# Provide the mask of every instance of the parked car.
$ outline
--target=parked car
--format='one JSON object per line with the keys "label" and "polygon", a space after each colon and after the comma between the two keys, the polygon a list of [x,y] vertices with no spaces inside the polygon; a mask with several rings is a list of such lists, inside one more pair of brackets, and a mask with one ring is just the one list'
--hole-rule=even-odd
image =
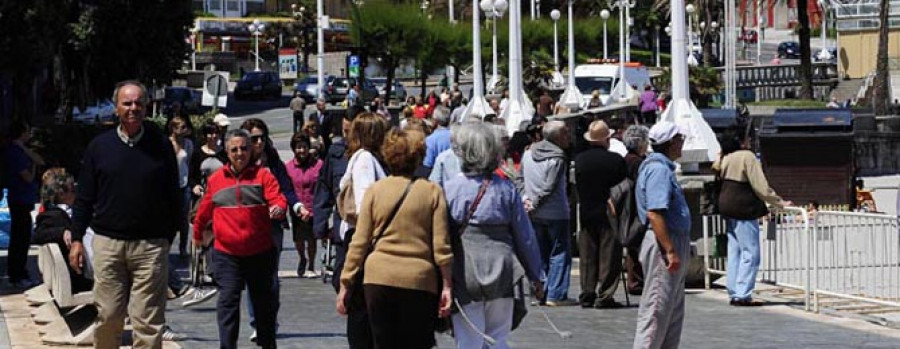
{"label": "parked car", "polygon": [[837,48],[833,47],[830,47],[826,49],[830,55],[827,59],[822,59],[825,58],[820,56],[821,50],[813,50],[812,57],[814,62],[821,62],[828,63],[837,64]]}
{"label": "parked car", "polygon": [[785,58],[800,59],[800,46],[798,42],[794,41],[789,41],[780,43],[777,49],[777,54],[778,58]]}
{"label": "parked car", "polygon": [[[402,83],[395,79],[391,90],[391,98],[400,101],[404,101],[407,97],[407,91]],[[378,95],[385,100],[385,92],[387,80],[385,77],[375,77],[369,79],[376,87],[378,91]]]}
{"label": "parked car", "polygon": [[267,72],[262,71],[258,72],[247,72],[237,83],[234,92],[234,96],[237,100],[252,96],[257,97],[265,97],[280,98],[282,94],[282,83],[279,75],[275,72]]}
{"label": "parked car", "polygon": [[111,100],[108,99],[104,100],[99,100],[92,106],[86,106],[85,110],[82,112],[77,106],[73,108],[72,115],[73,113],[73,121],[85,124],[115,123],[117,121],[117,117],[115,113],[115,105]]}
{"label": "parked car", "polygon": [[[343,102],[351,86],[355,85],[357,82],[357,78],[349,78],[339,77],[330,81],[327,86],[324,96],[326,96],[326,100],[331,103],[336,104]],[[368,102],[374,99],[374,97],[378,95],[378,90],[370,79],[364,79],[365,83],[360,90],[363,102]]]}
{"label": "parked car", "polygon": [[745,30],[739,35],[738,40],[739,41],[743,41],[747,43],[756,44],[758,41],[758,33],[754,30]]}
{"label": "parked car", "polygon": [[[318,87],[318,77],[315,75],[311,75],[301,80],[295,84],[295,92],[299,93],[301,98],[302,98],[308,103],[314,103],[316,98],[319,94]],[[332,75],[324,75],[326,87],[335,77]]]}
{"label": "parked car", "polygon": [[202,103],[202,93],[201,91],[185,87],[168,87],[164,89],[163,109],[163,113],[168,114],[171,109],[172,105],[176,102],[180,103],[182,107],[182,111],[187,114],[200,114],[203,112]]}

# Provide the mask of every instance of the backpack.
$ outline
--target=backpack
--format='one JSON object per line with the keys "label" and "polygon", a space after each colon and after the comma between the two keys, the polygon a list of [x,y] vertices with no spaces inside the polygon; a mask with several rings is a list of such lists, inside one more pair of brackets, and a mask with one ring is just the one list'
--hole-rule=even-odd
{"label": "backpack", "polygon": [[639,247],[642,241],[647,228],[645,224],[640,221],[637,212],[637,205],[635,195],[635,181],[627,177],[610,189],[610,199],[615,209],[615,214],[609,211],[609,220],[613,228],[619,235],[619,239],[622,245],[626,247]]}

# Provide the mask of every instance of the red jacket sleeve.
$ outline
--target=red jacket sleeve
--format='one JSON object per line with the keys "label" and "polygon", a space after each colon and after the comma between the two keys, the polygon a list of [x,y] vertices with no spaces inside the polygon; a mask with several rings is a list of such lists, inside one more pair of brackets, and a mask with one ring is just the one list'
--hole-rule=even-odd
{"label": "red jacket sleeve", "polygon": [[270,171],[267,170],[262,172],[261,180],[264,191],[264,197],[269,206],[277,206],[286,212],[287,208],[287,201],[285,197],[281,192],[279,184],[276,178]]}

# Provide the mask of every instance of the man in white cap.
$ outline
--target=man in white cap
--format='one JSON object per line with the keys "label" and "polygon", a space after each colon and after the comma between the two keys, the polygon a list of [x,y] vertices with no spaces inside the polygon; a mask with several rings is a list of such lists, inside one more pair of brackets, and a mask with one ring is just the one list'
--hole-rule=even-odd
{"label": "man in white cap", "polygon": [[217,126],[218,130],[219,138],[220,138],[219,143],[220,147],[224,145],[224,137],[231,123],[227,115],[221,113],[217,113],[213,119],[213,123]]}
{"label": "man in white cap", "polygon": [[639,218],[648,228],[649,233],[644,236],[640,253],[645,279],[645,284],[638,314],[636,331],[633,348],[677,348],[680,341],[685,308],[684,303],[684,284],[690,249],[689,235],[691,226],[690,212],[681,188],[675,176],[675,160],[681,157],[684,138],[676,124],[661,120],[650,129],[649,137],[653,153],[649,154],[640,167],[635,192]]}
{"label": "man in white cap", "polygon": [[622,270],[623,248],[610,223],[607,213],[607,202],[610,196],[610,189],[623,180],[626,174],[626,167],[623,157],[609,150],[612,132],[604,121],[596,120],[590,124],[589,129],[583,136],[586,141],[590,143],[590,148],[577,155],[575,159],[575,175],[578,198],[580,205],[580,220],[583,228],[579,232],[578,245],[580,256],[581,291],[579,302],[583,308],[616,308],[622,306],[613,299]]}

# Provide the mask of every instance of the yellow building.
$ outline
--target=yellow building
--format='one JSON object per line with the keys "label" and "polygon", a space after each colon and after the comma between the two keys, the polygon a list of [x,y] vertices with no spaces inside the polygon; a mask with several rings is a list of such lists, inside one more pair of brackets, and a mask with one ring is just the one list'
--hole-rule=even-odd
{"label": "yellow building", "polygon": [[[829,11],[834,11],[837,21],[838,63],[840,75],[852,78],[863,78],[875,70],[879,39],[880,24],[878,16],[879,4],[878,0],[865,0],[859,3],[843,3],[850,0],[832,0]],[[894,60],[900,59],[900,5],[900,0],[892,0],[889,18],[890,27],[888,50],[889,59]]]}

